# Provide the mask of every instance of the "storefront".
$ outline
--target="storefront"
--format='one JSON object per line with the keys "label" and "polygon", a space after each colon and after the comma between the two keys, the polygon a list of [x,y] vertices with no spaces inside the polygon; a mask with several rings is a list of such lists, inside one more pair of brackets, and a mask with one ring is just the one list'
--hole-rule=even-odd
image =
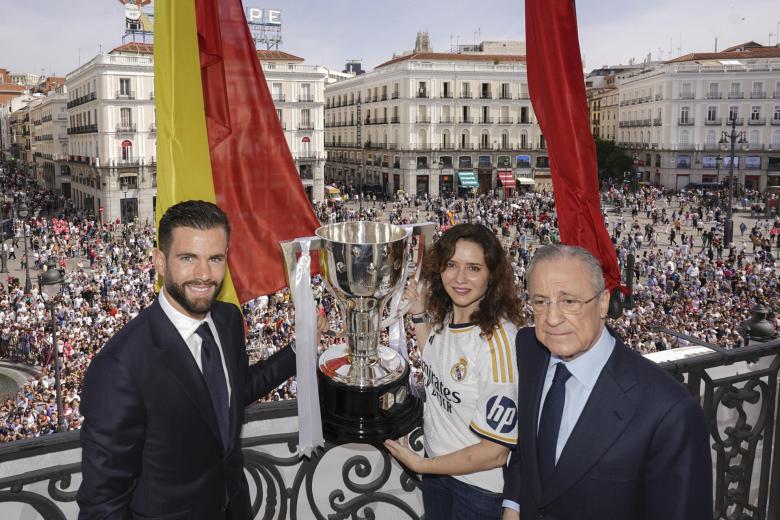
{"label": "storefront", "polygon": [[498,171],[497,174],[499,183],[503,189],[502,188],[501,193],[505,199],[511,197],[516,185],[515,179],[512,170]]}
{"label": "storefront", "polygon": [[450,173],[440,175],[439,180],[439,186],[440,196],[445,198],[451,196],[455,193],[454,182],[454,175]]}
{"label": "storefront", "polygon": [[425,194],[429,193],[429,175],[416,175],[416,196],[421,197]]}
{"label": "storefront", "polygon": [[464,198],[472,194],[479,185],[477,178],[473,170],[463,170],[458,172],[458,185],[459,183],[458,195]]}

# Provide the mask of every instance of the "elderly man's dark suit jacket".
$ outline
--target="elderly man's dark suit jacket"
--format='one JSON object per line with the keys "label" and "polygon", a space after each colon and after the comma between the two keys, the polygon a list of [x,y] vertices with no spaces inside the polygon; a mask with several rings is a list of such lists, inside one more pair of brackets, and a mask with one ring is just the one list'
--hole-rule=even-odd
{"label": "elderly man's dark suit jacket", "polygon": [[504,497],[520,504],[521,519],[598,520],[712,520],[712,472],[708,433],[702,410],[684,387],[650,361],[628,348],[616,337],[615,347],[596,383],[585,407],[562,451],[548,487],[542,489],[539,477],[536,435],[543,384],[550,357],[549,351],[537,341],[533,327],[518,332],[516,341],[519,377],[518,444],[505,471]]}
{"label": "elderly man's dark suit jacket", "polygon": [[249,366],[245,349],[243,319],[234,305],[217,302],[210,313],[218,331],[228,371],[231,393],[229,419],[230,442],[227,450],[223,447],[208,388],[189,349],[156,300],[112,338],[92,361],[85,377],[82,408],[85,419],[81,432],[83,481],[77,496],[81,519],[196,519],[211,520],[225,518],[227,508],[232,519],[246,520],[251,516],[248,487],[244,474],[240,438],[245,406],[270,391],[295,373],[295,356],[291,348],[284,349],[264,362]]}

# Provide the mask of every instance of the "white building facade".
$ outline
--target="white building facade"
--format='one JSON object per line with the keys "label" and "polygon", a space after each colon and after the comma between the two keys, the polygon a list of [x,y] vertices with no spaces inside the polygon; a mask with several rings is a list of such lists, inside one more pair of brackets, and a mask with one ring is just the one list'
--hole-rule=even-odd
{"label": "white building facade", "polygon": [[68,147],[68,137],[67,90],[63,85],[45,97],[36,99],[31,105],[32,136],[34,149],[33,158],[35,177],[39,184],[57,194],[61,194],[69,199],[71,195],[71,180]]}
{"label": "white building facade", "polygon": [[734,181],[747,188],[762,190],[780,190],[780,48],[762,47],[751,43],[718,53],[692,54],[652,67],[619,81],[619,125],[617,142],[634,154],[639,174],[647,181],[661,184],[670,189],[680,189],[691,183],[713,183],[726,181],[731,167],[730,139],[724,139],[724,133],[731,133],[731,120],[736,120],[736,130],[740,138],[735,146],[734,167]]}
{"label": "white building facade", "polygon": [[156,193],[156,134],[152,45],[131,43],[117,48],[107,54],[100,54],[66,76],[70,172],[72,203],[89,214],[99,215],[103,220],[129,222],[137,218],[141,221],[153,222]]}
{"label": "white building facade", "polygon": [[326,181],[359,191],[390,195],[398,191],[434,197],[497,190],[507,193],[521,184],[529,188],[536,182],[536,188],[551,187],[548,156],[543,137],[535,123],[527,86],[525,59],[522,55],[479,52],[456,54],[425,52],[415,52],[389,61],[364,74],[328,85],[326,89],[325,122],[325,144],[328,155]]}
{"label": "white building facade", "polygon": [[325,141],[324,123],[325,84],[334,73],[324,67],[304,64],[304,59],[281,51],[261,51],[258,54],[273,102],[284,131],[284,135],[306,193],[311,201],[324,201]]}

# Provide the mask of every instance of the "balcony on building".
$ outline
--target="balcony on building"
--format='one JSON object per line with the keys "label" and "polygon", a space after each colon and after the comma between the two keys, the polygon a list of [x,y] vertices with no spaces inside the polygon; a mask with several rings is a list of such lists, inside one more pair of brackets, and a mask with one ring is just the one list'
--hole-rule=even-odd
{"label": "balcony on building", "polygon": [[681,126],[694,126],[695,122],[695,118],[680,118],[678,121],[678,125]]}
{"label": "balcony on building", "polygon": [[490,117],[484,117],[480,119],[479,124],[493,124],[494,122],[494,118]]}
{"label": "balcony on building", "polygon": [[499,124],[513,124],[514,120],[510,117],[500,117],[498,121]]}
{"label": "balcony on building", "polygon": [[722,99],[722,93],[720,92],[708,92],[706,96],[707,99]]}
{"label": "balcony on building", "polygon": [[762,126],[766,125],[766,118],[760,117],[755,118],[751,117],[748,121],[748,125],[755,126]]}
{"label": "balcony on building", "polygon": [[391,94],[391,99],[399,99],[400,95],[401,94],[397,91],[396,91]]}
{"label": "balcony on building", "polygon": [[421,88],[417,90],[417,98],[426,98],[430,97],[428,95],[427,89],[426,89]]}
{"label": "balcony on building", "polygon": [[74,134],[79,134],[94,133],[98,132],[97,124],[91,124],[89,125],[85,125],[70,127],[66,130],[69,135]]}
{"label": "balcony on building", "polygon": [[771,125],[780,125],[780,115],[777,115],[771,119]]}
{"label": "balcony on building", "polygon": [[440,98],[445,99],[451,99],[453,98],[453,94],[452,91],[448,91],[446,92],[442,91],[441,95],[440,93]]}
{"label": "balcony on building", "polygon": [[743,99],[744,97],[744,92],[742,92],[732,91],[728,93],[728,99]]}
{"label": "balcony on building", "polygon": [[312,122],[302,122],[298,124],[298,130],[310,131],[314,130],[314,123]]}
{"label": "balcony on building", "polygon": [[[285,98],[284,94],[281,94],[277,93],[272,96],[273,103],[274,102],[285,102]],[[341,105],[340,103],[335,105],[336,107],[340,107]]]}
{"label": "balcony on building", "polygon": [[135,133],[137,128],[135,123],[120,123],[116,125],[116,133]]}
{"label": "balcony on building", "polygon": [[705,125],[708,126],[720,126],[722,123],[722,118],[718,117],[714,117],[716,118],[709,118],[705,119]]}
{"label": "balcony on building", "polygon": [[66,103],[66,107],[69,109],[81,105],[90,101],[96,100],[96,92],[91,92],[84,95],[74,99]]}
{"label": "balcony on building", "polygon": [[459,97],[461,98],[459,99],[472,99],[472,94],[469,92],[462,92]]}
{"label": "balcony on building", "polygon": [[691,100],[695,99],[695,94],[691,92],[684,92],[679,94],[679,99],[684,100]]}
{"label": "balcony on building", "polygon": [[750,97],[752,99],[765,99],[766,97],[766,91],[752,91]]}
{"label": "balcony on building", "polygon": [[299,95],[298,97],[298,101],[302,103],[310,103],[314,102],[314,96],[310,95]]}
{"label": "balcony on building", "polygon": [[134,91],[127,90],[127,91],[120,90],[115,92],[115,99],[118,100],[135,100],[136,96]]}
{"label": "balcony on building", "polygon": [[460,120],[460,124],[473,124],[474,122],[474,118],[472,117],[462,117]]}
{"label": "balcony on building", "polygon": [[431,117],[429,116],[417,116],[416,119],[416,123],[419,124],[430,124],[431,122]]}

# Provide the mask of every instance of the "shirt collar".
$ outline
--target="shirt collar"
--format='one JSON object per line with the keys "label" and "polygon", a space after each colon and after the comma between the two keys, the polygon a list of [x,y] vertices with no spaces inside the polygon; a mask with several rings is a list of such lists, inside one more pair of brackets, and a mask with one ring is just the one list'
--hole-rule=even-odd
{"label": "shirt collar", "polygon": [[213,334],[216,329],[209,311],[203,320],[197,320],[186,315],[178,310],[170,303],[163,286],[159,294],[159,299],[160,305],[163,311],[170,320],[185,342],[192,336],[201,324],[205,322],[209,323]]}
{"label": "shirt collar", "polygon": [[601,334],[594,346],[581,355],[570,361],[565,361],[551,353],[548,369],[559,362],[563,362],[566,367],[575,379],[588,389],[592,390],[603,368],[606,364],[614,349],[615,339],[608,331],[603,325]]}

